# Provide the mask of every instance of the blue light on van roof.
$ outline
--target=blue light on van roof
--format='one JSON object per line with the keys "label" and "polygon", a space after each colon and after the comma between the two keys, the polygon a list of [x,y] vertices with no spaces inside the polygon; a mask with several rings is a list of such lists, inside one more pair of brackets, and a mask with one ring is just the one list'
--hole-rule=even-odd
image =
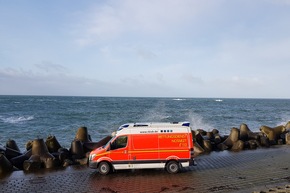
{"label": "blue light on van roof", "polygon": [[185,122],[181,125],[184,126],[185,126],[189,127],[190,125],[190,123],[189,122]]}
{"label": "blue light on van roof", "polygon": [[129,126],[129,124],[123,124],[125,125],[121,125],[118,129],[117,131],[119,131],[123,129],[124,128],[130,127]]}

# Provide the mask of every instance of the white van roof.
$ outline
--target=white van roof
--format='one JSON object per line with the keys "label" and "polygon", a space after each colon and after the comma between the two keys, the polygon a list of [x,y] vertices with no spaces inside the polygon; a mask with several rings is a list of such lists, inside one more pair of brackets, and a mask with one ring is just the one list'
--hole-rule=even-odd
{"label": "white van roof", "polygon": [[141,132],[142,134],[141,130],[145,132],[146,133],[156,133],[165,131],[172,132],[174,132],[171,130],[169,131],[165,129],[171,129],[175,128],[176,129],[183,128],[187,130],[187,129],[190,125],[190,123],[188,122],[156,122],[148,123],[144,122],[146,123],[129,123],[121,125],[117,131],[117,134],[126,133],[132,133],[133,130],[133,133],[137,133]]}

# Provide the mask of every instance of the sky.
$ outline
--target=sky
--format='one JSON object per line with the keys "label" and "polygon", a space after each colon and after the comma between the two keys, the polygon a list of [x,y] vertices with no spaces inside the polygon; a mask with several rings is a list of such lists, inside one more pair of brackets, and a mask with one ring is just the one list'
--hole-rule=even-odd
{"label": "sky", "polygon": [[172,97],[239,98],[290,98],[290,0],[136,0],[89,0],[85,1],[67,0],[55,0],[47,1],[29,0],[25,1],[19,0],[8,1],[0,0],[0,95],[46,95],[69,96]]}

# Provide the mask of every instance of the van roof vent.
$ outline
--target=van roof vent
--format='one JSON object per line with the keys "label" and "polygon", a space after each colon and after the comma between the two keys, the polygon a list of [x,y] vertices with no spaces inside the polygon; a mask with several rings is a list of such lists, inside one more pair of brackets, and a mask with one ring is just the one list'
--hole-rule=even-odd
{"label": "van roof vent", "polygon": [[135,122],[134,127],[147,127],[149,125],[147,124],[142,124],[136,123]]}

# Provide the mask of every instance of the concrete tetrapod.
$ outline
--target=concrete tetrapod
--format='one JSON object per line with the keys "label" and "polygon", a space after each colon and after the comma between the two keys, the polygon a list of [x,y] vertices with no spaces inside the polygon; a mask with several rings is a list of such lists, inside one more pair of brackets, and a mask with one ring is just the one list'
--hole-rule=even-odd
{"label": "concrete tetrapod", "polygon": [[237,128],[233,127],[231,130],[230,134],[227,139],[223,142],[223,144],[230,148],[234,145],[234,143],[238,141],[239,139],[239,130]]}
{"label": "concrete tetrapod", "polygon": [[201,136],[199,132],[200,131],[196,131],[192,130],[192,133],[194,145],[194,152],[195,156],[196,156],[205,152],[205,151],[200,145],[197,141],[197,139],[202,140],[202,138],[200,138]]}
{"label": "concrete tetrapod", "polygon": [[286,133],[285,138],[285,143],[288,145],[290,145],[290,133]]}
{"label": "concrete tetrapod", "polygon": [[244,142],[245,141],[239,140],[235,142],[234,143],[231,149],[233,151],[240,151],[244,149]]}
{"label": "concrete tetrapod", "polygon": [[83,144],[83,148],[85,153],[89,152],[97,148],[105,145],[111,140],[112,136],[106,136],[106,137],[97,142],[84,142]]}
{"label": "concrete tetrapod", "polygon": [[29,171],[36,170],[40,169],[42,164],[40,163],[42,163],[40,159],[40,156],[38,155],[32,155],[29,159],[24,161],[23,166],[23,170]]}
{"label": "concrete tetrapod", "polygon": [[72,140],[70,151],[71,154],[73,159],[81,159],[85,157],[85,153],[83,147],[83,146],[80,140],[74,140],[73,142]]}
{"label": "concrete tetrapod", "polygon": [[4,152],[5,155],[8,160],[9,160],[15,157],[22,155],[22,153],[19,153],[21,152],[15,150],[8,147],[1,147],[0,145],[0,152]]}
{"label": "concrete tetrapod", "polygon": [[[40,162],[43,163],[45,168],[53,168],[57,166],[57,160],[55,160],[54,156],[48,152],[48,149],[43,139],[34,139],[32,145],[32,156],[39,156],[40,158]],[[36,159],[35,161],[37,161]]]}
{"label": "concrete tetrapod", "polygon": [[8,173],[13,171],[13,167],[12,165],[6,157],[6,156],[0,153],[0,175]]}
{"label": "concrete tetrapod", "polygon": [[285,129],[288,131],[290,131],[290,122],[289,120],[285,126]]}
{"label": "concrete tetrapod", "polygon": [[87,142],[91,142],[90,135],[89,137],[87,127],[82,127],[78,128],[75,138],[75,140],[81,141],[82,143]]}
{"label": "concrete tetrapod", "polygon": [[10,160],[10,161],[13,165],[14,166],[19,169],[23,170],[23,165],[24,161],[29,159],[30,158],[32,154],[32,150],[31,149],[27,151],[21,155],[13,158],[11,159]]}
{"label": "concrete tetrapod", "polygon": [[264,134],[269,138],[271,144],[277,144],[278,140],[279,139],[281,134],[285,132],[286,132],[286,127],[282,125],[272,128],[267,126],[262,126],[260,127],[260,131]]}
{"label": "concrete tetrapod", "polygon": [[55,136],[48,136],[45,143],[47,147],[49,152],[51,153],[56,152],[58,152],[58,149],[62,147],[61,146],[57,140]]}
{"label": "concrete tetrapod", "polygon": [[6,147],[7,147],[16,151],[20,152],[20,150],[17,145],[15,141],[16,140],[9,139],[6,143]]}
{"label": "concrete tetrapod", "polygon": [[240,125],[240,139],[243,141],[252,140],[250,139],[258,140],[260,139],[260,135],[257,133],[252,132],[248,127],[246,123],[245,125],[244,123]]}

